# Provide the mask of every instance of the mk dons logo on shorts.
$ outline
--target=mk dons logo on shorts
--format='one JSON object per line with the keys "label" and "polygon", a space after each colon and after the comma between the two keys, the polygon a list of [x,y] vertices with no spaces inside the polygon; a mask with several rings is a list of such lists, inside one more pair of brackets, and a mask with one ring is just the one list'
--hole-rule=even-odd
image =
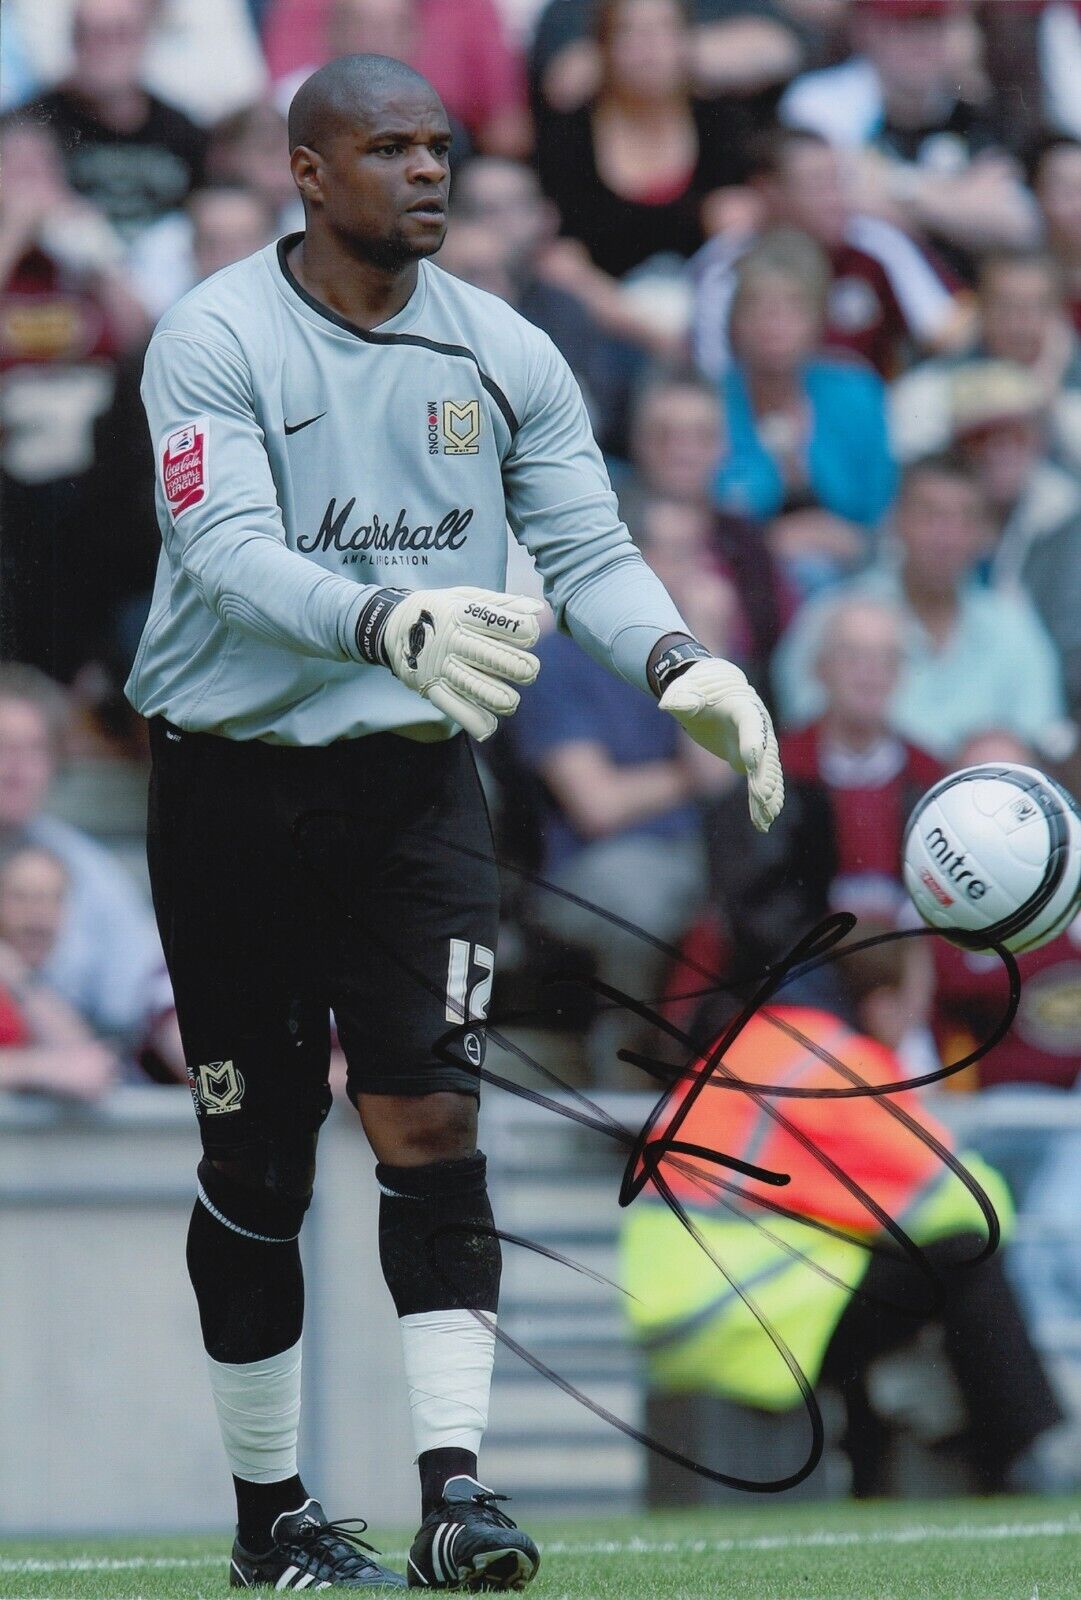
{"label": "mk dons logo on shorts", "polygon": [[447,455],[473,455],[479,453],[479,439],[481,431],[481,413],[479,400],[471,400],[461,405],[445,399],[442,404],[442,427],[443,453]]}
{"label": "mk dons logo on shorts", "polygon": [[236,1069],[232,1060],[228,1060],[199,1065],[195,1075],[198,1098],[208,1115],[224,1114],[240,1110],[245,1085],[243,1077]]}
{"label": "mk dons logo on shorts", "polygon": [[182,425],[163,437],[159,444],[159,464],[164,494],[174,521],[205,500],[209,487],[209,418],[199,417]]}

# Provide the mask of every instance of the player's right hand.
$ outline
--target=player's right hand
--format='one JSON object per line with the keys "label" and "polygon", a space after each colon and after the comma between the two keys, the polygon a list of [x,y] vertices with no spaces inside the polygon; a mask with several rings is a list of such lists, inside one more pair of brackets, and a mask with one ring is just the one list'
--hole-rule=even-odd
{"label": "player's right hand", "polygon": [[527,686],[536,678],[540,663],[530,649],[540,636],[539,617],[544,607],[538,600],[466,586],[409,592],[393,606],[381,630],[381,655],[393,673],[480,741],[495,733],[500,718],[513,714],[521,699],[514,685]]}

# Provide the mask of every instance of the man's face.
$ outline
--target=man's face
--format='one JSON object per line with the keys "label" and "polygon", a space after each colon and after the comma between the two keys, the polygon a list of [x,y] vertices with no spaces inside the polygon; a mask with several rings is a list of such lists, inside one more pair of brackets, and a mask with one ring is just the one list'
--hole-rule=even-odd
{"label": "man's face", "polygon": [[289,150],[285,120],[272,106],[262,105],[254,108],[245,116],[243,131],[226,143],[212,139],[211,160],[214,176],[224,181],[245,185],[257,191],[278,211],[295,200],[296,191],[288,163]]}
{"label": "man's face", "polygon": [[1029,366],[1037,362],[1046,349],[1047,340],[1059,309],[1058,296],[1046,270],[1037,263],[1003,263],[989,271],[982,287],[980,305],[984,343],[992,356]]}
{"label": "man's face", "polygon": [[702,642],[717,651],[730,636],[737,604],[733,588],[717,569],[711,553],[712,516],[708,507],[659,499],[647,505],[640,531],[642,555]]}
{"label": "man's face", "polygon": [[53,777],[54,765],[49,731],[42,713],[29,701],[0,697],[0,829],[20,829],[31,821],[41,810]]}
{"label": "man's face", "polygon": [[302,150],[293,151],[293,171],[308,202],[317,206],[326,225],[358,258],[391,272],[399,272],[408,263],[434,254],[442,245],[447,223],[451,131],[440,99],[425,85],[387,88],[356,124],[327,140],[327,149],[308,160]]}
{"label": "man's face", "polygon": [[877,69],[888,104],[892,93],[933,98],[941,94],[948,84],[951,61],[951,19],[943,13],[925,13],[914,4],[910,15],[877,15],[872,12],[861,19],[859,34],[863,49]]}
{"label": "man's face", "polygon": [[701,511],[693,506],[663,501],[650,506],[647,514],[646,537],[643,552],[645,560],[672,597],[684,596],[694,590],[709,562],[709,527]]}
{"label": "man's face", "polygon": [[848,214],[838,154],[827,146],[794,141],[786,150],[780,171],[767,188],[776,220],[801,229],[828,249],[843,241]]}
{"label": "man's face", "polygon": [[708,500],[710,481],[719,461],[723,447],[722,418],[718,399],[697,387],[673,387],[660,390],[649,398],[634,426],[632,456],[638,472],[650,492],[689,504],[702,504]]}
{"label": "man's face", "polygon": [[72,43],[75,57],[73,76],[79,87],[89,94],[113,93],[136,85],[140,79],[149,28],[148,6],[145,0],[81,0],[74,15],[72,26]]}
{"label": "man's face", "polygon": [[469,162],[456,178],[456,197],[465,209],[470,220],[482,222],[498,231],[505,244],[509,260],[518,263],[528,262],[539,245],[554,234],[558,220],[541,192],[534,171],[523,163],[492,157],[478,157]]}
{"label": "man's face", "polygon": [[67,875],[61,863],[44,851],[28,849],[19,852],[8,861],[0,871],[0,938],[9,943],[32,969],[40,967],[48,958],[62,929],[67,900]]}
{"label": "man's face", "polygon": [[959,476],[929,471],[912,475],[904,490],[897,507],[896,529],[904,551],[906,573],[926,592],[954,593],[978,556],[987,548],[990,532],[984,502],[978,487]]}
{"label": "man's face", "polygon": [[846,723],[869,733],[884,733],[887,728],[890,703],[897,685],[902,659],[902,645],[898,621],[883,609],[869,606],[861,610],[854,605],[841,612],[832,628],[818,663],[818,675],[826,691],[829,709]]}
{"label": "man's face", "polygon": [[1009,514],[1021,496],[1043,451],[1043,430],[1039,420],[1031,418],[1012,418],[993,423],[967,435],[961,444],[962,453],[975,471],[990,505],[1002,515]]}
{"label": "man's face", "polygon": [[1037,196],[1045,214],[1052,239],[1077,249],[1081,249],[1081,145],[1062,145],[1054,148],[1042,159],[1037,186]]}

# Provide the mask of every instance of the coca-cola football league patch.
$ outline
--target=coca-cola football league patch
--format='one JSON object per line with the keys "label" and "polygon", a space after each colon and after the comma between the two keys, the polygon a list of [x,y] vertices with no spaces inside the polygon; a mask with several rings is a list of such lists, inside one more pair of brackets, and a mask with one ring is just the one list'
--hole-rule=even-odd
{"label": "coca-cola football league patch", "polygon": [[209,419],[204,416],[185,423],[165,436],[159,447],[160,466],[165,497],[174,521],[201,503],[207,496],[209,485],[208,461],[209,445]]}

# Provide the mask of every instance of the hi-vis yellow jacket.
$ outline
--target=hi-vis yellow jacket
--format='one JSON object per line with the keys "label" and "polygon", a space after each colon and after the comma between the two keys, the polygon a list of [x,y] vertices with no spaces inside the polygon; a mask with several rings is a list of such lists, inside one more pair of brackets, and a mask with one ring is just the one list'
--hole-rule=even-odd
{"label": "hi-vis yellow jacket", "polygon": [[[953,1153],[952,1135],[919,1105],[919,1091],[879,1098],[798,1099],[711,1086],[701,1091],[674,1137],[790,1176],[786,1187],[771,1187],[692,1156],[665,1157],[660,1170],[718,1262],[784,1339],[812,1384],[817,1380],[832,1332],[872,1259],[862,1244],[873,1238],[888,1241],[878,1220],[821,1158],[836,1164],[920,1245],[963,1232],[986,1238],[986,1221],[974,1196],[920,1135],[920,1130]],[[766,1330],[727,1279],[650,1183],[627,1210],[621,1241],[621,1279],[633,1333],[645,1352],[652,1387],[670,1392],[710,1392],[778,1411],[801,1403],[796,1383]],[[712,1083],[726,1076],[766,1086],[837,1088],[904,1081],[904,1070],[893,1053],[822,1010],[779,1005],[755,1016],[726,1053]],[[1006,1233],[1014,1215],[1003,1179],[976,1156],[966,1155],[964,1165],[989,1198]],[[672,1096],[671,1109],[656,1131],[662,1136],[690,1088]],[[912,1292],[923,1300],[930,1290],[921,1275],[911,1274]],[[754,1203],[758,1197],[793,1214],[783,1217]],[[816,1053],[812,1045],[830,1054],[846,1071]],[[821,1230],[815,1222],[843,1231],[843,1238]]]}

